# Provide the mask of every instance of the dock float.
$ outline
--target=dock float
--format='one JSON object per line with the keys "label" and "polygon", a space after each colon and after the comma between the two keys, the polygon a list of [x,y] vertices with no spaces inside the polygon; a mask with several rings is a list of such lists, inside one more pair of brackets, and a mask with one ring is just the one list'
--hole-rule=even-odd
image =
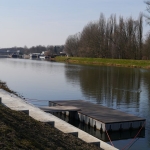
{"label": "dock float", "polygon": [[82,109],[72,106],[62,106],[56,105],[58,106],[44,107],[38,107],[41,109],[46,112],[62,112],[67,111],[72,112],[79,111]]}
{"label": "dock float", "polygon": [[146,120],[140,117],[135,116],[121,111],[110,108],[103,106],[91,103],[87,101],[81,100],[64,100],[62,101],[49,101],[49,105],[50,107],[63,106],[67,108],[68,106],[72,106],[77,108],[81,110],[75,111],[73,112],[68,110],[68,111],[64,112],[68,115],[75,118],[76,119],[99,130],[102,130],[104,133],[106,130],[109,131],[129,130],[131,129],[140,129],[143,124],[145,128],[145,124],[144,124]]}
{"label": "dock float", "polygon": [[28,113],[29,111],[29,116],[30,116],[35,119],[42,122],[53,123],[55,128],[56,128],[61,131],[68,134],[72,134],[78,136],[78,138],[88,143],[91,143],[96,145],[100,147],[101,149],[106,150],[118,150],[118,149],[108,144],[93,136],[71,125],[55,116],[49,113],[47,113],[31,104],[30,104],[21,98],[20,98],[15,95],[5,91],[1,89],[0,90],[0,99],[2,104],[9,108],[13,110],[20,111],[24,111]]}

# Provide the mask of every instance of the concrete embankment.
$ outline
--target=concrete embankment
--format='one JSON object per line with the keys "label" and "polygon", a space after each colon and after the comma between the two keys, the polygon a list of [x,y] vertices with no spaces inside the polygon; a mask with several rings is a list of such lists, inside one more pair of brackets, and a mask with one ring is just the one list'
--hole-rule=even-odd
{"label": "concrete embankment", "polygon": [[61,131],[65,133],[70,133],[75,135],[82,140],[88,143],[92,143],[97,145],[101,148],[105,150],[117,150],[116,148],[96,138],[81,130],[73,126],[58,118],[52,115],[53,114],[46,113],[40,109],[26,102],[22,99],[13,94],[7,92],[1,89],[0,90],[0,95],[2,104],[9,108],[13,110],[19,111],[23,111],[29,114],[29,116],[30,116],[35,119],[42,122],[49,122],[49,123],[54,125],[54,127]]}

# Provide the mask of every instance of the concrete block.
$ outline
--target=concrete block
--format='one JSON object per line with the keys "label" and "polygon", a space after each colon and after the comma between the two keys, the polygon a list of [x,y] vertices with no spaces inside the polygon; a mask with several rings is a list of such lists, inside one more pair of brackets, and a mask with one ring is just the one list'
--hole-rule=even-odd
{"label": "concrete block", "polygon": [[69,111],[66,111],[66,115],[69,116]]}
{"label": "concrete block", "polygon": [[101,122],[96,120],[96,127],[99,131],[101,128]]}
{"label": "concrete block", "polygon": [[98,147],[100,147],[100,142],[99,141],[97,142],[91,142],[91,144],[93,144],[97,146]]}
{"label": "concrete block", "polygon": [[53,127],[55,127],[55,122],[53,121],[47,121],[49,122],[44,122],[52,126]]}
{"label": "concrete block", "polygon": [[24,113],[27,115],[29,115],[29,110],[17,110]]}
{"label": "concrete block", "polygon": [[69,132],[71,133],[67,133],[72,135],[74,135],[72,136],[78,137],[78,132]]}

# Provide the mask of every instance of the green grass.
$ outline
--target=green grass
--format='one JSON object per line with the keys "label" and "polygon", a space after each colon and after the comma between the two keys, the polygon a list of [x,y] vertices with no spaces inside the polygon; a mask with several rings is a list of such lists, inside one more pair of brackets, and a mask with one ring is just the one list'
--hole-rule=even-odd
{"label": "green grass", "polygon": [[138,60],[122,59],[113,59],[97,58],[89,58],[73,57],[59,57],[61,56],[55,58],[56,61],[66,62],[80,64],[98,65],[114,66],[130,67],[137,68],[141,68],[150,69],[150,60]]}

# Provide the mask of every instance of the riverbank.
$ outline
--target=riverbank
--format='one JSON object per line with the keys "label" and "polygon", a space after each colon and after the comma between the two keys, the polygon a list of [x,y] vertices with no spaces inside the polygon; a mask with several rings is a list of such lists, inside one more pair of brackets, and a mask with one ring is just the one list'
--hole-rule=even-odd
{"label": "riverbank", "polygon": [[56,149],[63,150],[79,150],[86,150],[84,149],[91,150],[96,150],[101,149],[91,144],[88,144],[70,134],[66,134],[58,130],[50,125],[46,123],[42,123],[38,121],[35,120],[29,116],[25,115],[23,112],[19,112],[11,110],[7,108],[0,104],[0,149],[6,149],[10,150],[15,149],[20,149],[26,150],[31,149],[42,150],[58,150]]}
{"label": "riverbank", "polygon": [[17,96],[20,97],[17,93],[18,92],[16,92],[12,90],[7,86],[6,82],[2,82],[0,79],[0,89],[2,89]]}
{"label": "riverbank", "polygon": [[[89,144],[77,138],[72,135],[64,133],[53,127],[47,123],[43,123],[34,119],[31,117],[27,115],[22,112],[15,111],[8,108],[0,104],[0,149],[21,149],[26,150],[31,149],[42,150],[40,149],[47,150],[45,149],[52,150],[58,150],[56,149],[63,150],[67,150],[65,149],[72,150],[82,150],[87,149],[92,150],[96,150],[101,149],[92,144]],[[7,86],[5,82],[0,81],[0,88],[14,94],[15,92],[11,91]]]}
{"label": "riverbank", "polygon": [[9,89],[6,83],[7,82],[2,82],[0,79],[0,89],[2,89],[10,93],[14,93],[15,95],[15,92]]}
{"label": "riverbank", "polygon": [[138,60],[122,59],[113,59],[97,58],[89,58],[73,57],[64,57],[58,56],[60,57],[56,57],[55,60],[61,62],[65,62],[77,64],[81,64],[96,65],[114,66],[123,67],[137,68],[141,68],[150,69],[150,60]]}

